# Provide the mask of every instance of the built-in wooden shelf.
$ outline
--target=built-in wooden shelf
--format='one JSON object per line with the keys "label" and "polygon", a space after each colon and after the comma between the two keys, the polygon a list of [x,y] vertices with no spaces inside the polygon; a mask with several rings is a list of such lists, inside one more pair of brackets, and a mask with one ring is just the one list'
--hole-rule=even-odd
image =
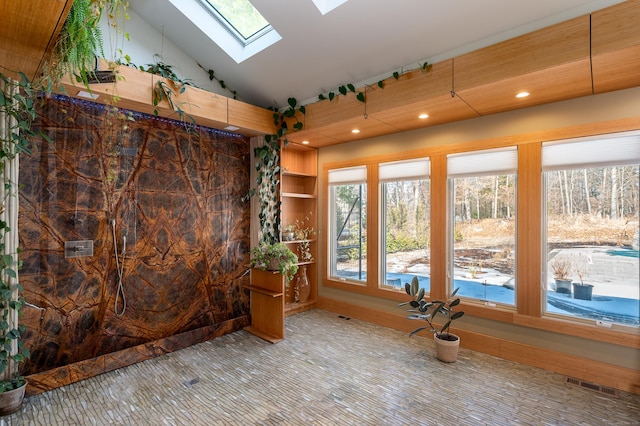
{"label": "built-in wooden shelf", "polygon": [[315,199],[318,197],[317,196],[313,194],[297,193],[282,193],[282,197],[299,198],[310,198]]}
{"label": "built-in wooden shelf", "polygon": [[281,274],[271,271],[263,271],[254,267],[251,271],[251,285],[245,286],[250,292],[250,301],[251,323],[245,330],[263,339],[272,343],[276,343],[284,339],[284,295],[285,285],[284,278]]}

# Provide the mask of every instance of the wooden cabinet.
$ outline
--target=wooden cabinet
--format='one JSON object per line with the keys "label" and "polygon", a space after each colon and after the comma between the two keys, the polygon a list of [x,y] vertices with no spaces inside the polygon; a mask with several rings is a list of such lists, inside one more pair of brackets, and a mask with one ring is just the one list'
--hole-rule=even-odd
{"label": "wooden cabinet", "polygon": [[251,285],[244,288],[250,289],[251,325],[244,329],[272,343],[276,343],[284,339],[284,287],[285,289],[284,277],[279,273],[271,271],[263,271],[254,267],[251,271]]}
{"label": "wooden cabinet", "polygon": [[[281,154],[281,221],[283,230],[289,224],[294,225],[298,223],[312,231],[306,240],[284,241],[300,259],[299,270],[291,282],[285,289],[285,314],[289,315],[309,309],[315,305],[317,290],[317,234],[318,228],[317,205],[317,149],[296,144],[290,143],[282,147]],[[303,302],[296,301],[295,296],[296,281],[305,270],[310,286],[310,294],[308,299]],[[304,260],[300,252],[304,249],[305,241],[308,245],[312,260]]]}

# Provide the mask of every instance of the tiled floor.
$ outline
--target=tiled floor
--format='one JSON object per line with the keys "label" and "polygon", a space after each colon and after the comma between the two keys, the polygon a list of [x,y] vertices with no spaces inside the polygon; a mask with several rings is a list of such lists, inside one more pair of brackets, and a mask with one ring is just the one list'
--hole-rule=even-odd
{"label": "tiled floor", "polygon": [[640,397],[624,393],[616,398],[564,384],[563,376],[463,349],[457,363],[449,364],[438,362],[433,355],[433,343],[426,338],[410,338],[404,333],[352,319],[345,319],[321,310],[313,310],[286,319],[286,340],[273,345],[243,331],[27,399],[20,413],[0,418],[0,425],[378,425],[638,425],[640,421]]}

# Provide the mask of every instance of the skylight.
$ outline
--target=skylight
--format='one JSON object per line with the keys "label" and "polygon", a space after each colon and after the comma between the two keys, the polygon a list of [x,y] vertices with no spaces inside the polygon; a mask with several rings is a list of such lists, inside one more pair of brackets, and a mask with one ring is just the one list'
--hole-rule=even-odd
{"label": "skylight", "polygon": [[312,0],[315,5],[320,12],[324,15],[339,6],[348,0]]}
{"label": "skylight", "polygon": [[245,44],[249,43],[251,39],[262,31],[271,27],[269,23],[251,3],[249,0],[205,0],[204,2],[213,8],[213,10],[209,9],[210,13],[212,12],[216,18],[220,19],[228,28],[235,35],[242,39]]}
{"label": "skylight", "polygon": [[250,0],[168,0],[202,32],[228,54],[234,60],[239,63],[256,54],[280,40],[281,37],[251,3]]}

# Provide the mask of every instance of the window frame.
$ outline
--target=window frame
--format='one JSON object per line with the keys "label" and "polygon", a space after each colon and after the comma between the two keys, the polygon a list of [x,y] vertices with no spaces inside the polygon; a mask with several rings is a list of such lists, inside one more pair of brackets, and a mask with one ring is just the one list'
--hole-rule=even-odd
{"label": "window frame", "polygon": [[379,242],[378,253],[378,288],[384,291],[403,292],[404,287],[402,282],[398,290],[398,288],[387,283],[386,278],[387,270],[386,266],[387,255],[386,251],[387,235],[386,229],[387,217],[387,209],[386,209],[388,193],[386,184],[390,183],[405,182],[424,180],[430,181],[430,161],[429,157],[417,157],[401,160],[383,162],[377,163],[378,173],[378,183],[377,181],[379,202],[378,209],[378,221],[379,225],[377,230]]}
{"label": "window frame", "polygon": [[[514,225],[514,239],[513,243],[514,269],[513,275],[514,287],[514,301],[513,305],[490,300],[468,297],[461,293],[457,293],[461,299],[471,303],[480,303],[486,306],[495,307],[499,306],[504,309],[516,311],[518,307],[518,169],[519,151],[517,145],[508,147],[485,149],[449,154],[447,156],[447,236],[447,284],[446,288],[447,294],[455,289],[455,180],[478,177],[487,177],[509,175],[514,175],[514,210],[513,215]],[[470,171],[468,165],[464,172],[460,171],[464,168],[464,156],[473,163]],[[451,172],[451,158],[458,160],[462,159]]]}
{"label": "window frame", "polygon": [[[549,243],[548,238],[548,173],[553,171],[580,170],[592,168],[609,167],[640,166],[640,131],[630,131],[628,132],[612,132],[599,135],[541,142],[541,165],[540,169],[542,214],[541,219],[540,249],[541,269],[541,317],[551,319],[589,326],[603,322],[610,326],[625,330],[631,330],[636,329],[640,332],[640,327],[578,316],[566,315],[548,311],[547,284],[549,280],[549,270],[547,266],[548,250]],[[629,157],[627,150],[634,148],[639,149],[635,157]],[[566,158],[566,163],[559,163],[558,157]],[[563,152],[562,148],[572,146],[573,149],[569,148],[569,152]],[[633,141],[624,141],[627,137]],[[617,138],[619,143],[615,145]]]}
{"label": "window frame", "polygon": [[[470,316],[506,324],[523,326],[531,329],[550,332],[629,347],[640,347],[640,329],[614,326],[605,333],[594,333],[594,325],[568,321],[542,315],[541,268],[540,260],[542,227],[542,193],[541,150],[542,142],[588,136],[593,136],[632,131],[640,132],[636,118],[598,123],[597,128],[590,124],[577,125],[570,128],[549,129],[543,132],[525,132],[506,137],[495,137],[479,140],[470,139],[463,142],[436,144],[427,144],[422,148],[406,151],[390,150],[373,155],[350,155],[347,150],[346,160],[321,162],[320,166],[323,170],[323,190],[326,201],[327,197],[326,173],[328,169],[358,164],[376,164],[382,161],[420,157],[429,157],[431,161],[431,223],[446,223],[447,215],[446,195],[447,189],[446,156],[453,153],[467,152],[474,149],[489,149],[513,146],[518,147],[517,213],[517,276],[519,284],[516,306],[516,311],[462,300],[461,308]],[[324,298],[321,288],[332,289],[337,292],[326,293],[326,297],[344,307],[359,306],[359,297],[367,295],[379,297],[378,308],[372,308],[369,315],[378,317],[386,308],[395,315],[401,316],[394,307],[399,302],[407,302],[406,294],[379,290],[374,287],[346,286],[341,282],[329,280],[325,274],[321,277],[320,300]],[[444,228],[432,226],[430,235],[431,251],[431,298],[443,298],[447,296],[443,284],[446,280],[446,256],[447,232]],[[369,194],[369,229],[378,214],[373,210],[378,208],[377,193]],[[320,206],[326,211],[328,205],[324,203]],[[322,237],[326,244],[326,233],[322,232]],[[385,308],[384,300],[389,300],[389,306]],[[324,226],[328,224],[325,213]],[[369,245],[373,236],[369,235]]]}

